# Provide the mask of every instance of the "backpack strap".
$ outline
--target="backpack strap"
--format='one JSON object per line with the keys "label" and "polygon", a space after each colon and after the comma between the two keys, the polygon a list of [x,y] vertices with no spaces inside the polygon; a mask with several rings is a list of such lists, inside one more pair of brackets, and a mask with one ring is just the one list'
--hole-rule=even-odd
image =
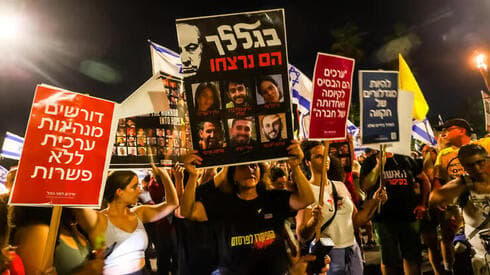
{"label": "backpack strap", "polygon": [[324,223],[321,227],[320,233],[321,232],[322,232],[332,223],[334,218],[335,218],[337,211],[337,204],[340,199],[339,198],[338,193],[336,189],[335,184],[331,181],[329,181],[332,187],[332,190],[334,202],[334,213],[330,219]]}

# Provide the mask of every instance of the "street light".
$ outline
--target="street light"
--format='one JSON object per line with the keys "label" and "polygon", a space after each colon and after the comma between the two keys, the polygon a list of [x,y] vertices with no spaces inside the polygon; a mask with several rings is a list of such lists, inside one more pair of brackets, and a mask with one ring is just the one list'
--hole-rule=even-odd
{"label": "street light", "polygon": [[475,56],[476,67],[478,68],[483,79],[486,87],[486,91],[485,91],[487,94],[487,96],[490,91],[489,86],[489,76],[488,71],[487,58],[485,54],[481,53],[480,53]]}
{"label": "street light", "polygon": [[19,38],[20,34],[21,24],[21,20],[18,16],[12,15],[0,14],[0,43],[7,43]]}

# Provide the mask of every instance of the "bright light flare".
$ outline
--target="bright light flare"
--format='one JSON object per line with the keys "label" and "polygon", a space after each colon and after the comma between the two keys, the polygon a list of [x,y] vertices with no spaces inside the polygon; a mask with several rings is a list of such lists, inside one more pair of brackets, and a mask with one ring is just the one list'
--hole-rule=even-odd
{"label": "bright light flare", "polygon": [[0,41],[3,40],[5,41],[10,40],[14,40],[20,37],[21,29],[21,19],[19,16],[11,15],[0,14]]}
{"label": "bright light flare", "polygon": [[475,59],[477,68],[481,70],[487,70],[487,58],[485,54],[481,53],[475,57]]}

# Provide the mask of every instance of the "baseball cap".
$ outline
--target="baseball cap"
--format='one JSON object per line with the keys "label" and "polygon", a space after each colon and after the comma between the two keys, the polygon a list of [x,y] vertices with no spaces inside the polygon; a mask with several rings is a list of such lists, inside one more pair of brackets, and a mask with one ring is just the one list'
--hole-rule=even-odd
{"label": "baseball cap", "polygon": [[474,132],[473,128],[470,125],[466,120],[459,118],[454,118],[456,119],[451,119],[447,121],[443,124],[437,127],[438,130],[446,129],[452,126],[455,126],[460,127],[466,129],[468,133],[470,133]]}

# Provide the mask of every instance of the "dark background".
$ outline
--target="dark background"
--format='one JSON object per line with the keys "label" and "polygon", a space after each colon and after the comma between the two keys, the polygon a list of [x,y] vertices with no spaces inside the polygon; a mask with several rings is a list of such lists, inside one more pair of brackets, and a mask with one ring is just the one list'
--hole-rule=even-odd
{"label": "dark background", "polygon": [[153,1],[45,0],[16,1],[0,0],[0,12],[16,12],[25,18],[23,35],[15,42],[0,41],[0,143],[6,130],[24,136],[35,87],[38,83],[45,83],[70,90],[120,102],[128,96],[151,76],[151,61],[147,38],[173,50],[178,51],[175,24],[175,19],[180,18],[201,16],[276,8],[285,8],[289,61],[311,78],[317,52],[334,53],[356,58],[356,70],[354,74],[353,109],[358,108],[357,69],[398,69],[397,52],[401,51],[415,75],[430,107],[428,116],[434,124],[439,113],[444,119],[458,116],[466,118],[483,134],[483,113],[480,92],[485,86],[480,74],[474,67],[470,58],[476,49],[488,49],[490,37],[490,0],[477,0],[451,1],[446,0],[396,1],[381,0],[365,1],[205,1]]}

